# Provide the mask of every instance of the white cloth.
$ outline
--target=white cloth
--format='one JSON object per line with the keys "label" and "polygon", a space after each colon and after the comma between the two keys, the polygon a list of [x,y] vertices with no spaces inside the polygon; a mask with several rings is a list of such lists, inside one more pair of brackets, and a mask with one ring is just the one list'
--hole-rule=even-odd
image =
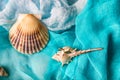
{"label": "white cloth", "polygon": [[77,15],[84,7],[87,1],[85,0],[0,0],[0,6],[3,6],[0,9],[1,10],[0,13],[0,25],[4,27],[5,29],[9,30],[13,23],[16,21],[18,14],[25,13],[38,14],[42,15],[42,17],[41,21],[46,25],[49,30],[56,31],[61,31],[66,30],[73,26],[75,23],[75,19]]}

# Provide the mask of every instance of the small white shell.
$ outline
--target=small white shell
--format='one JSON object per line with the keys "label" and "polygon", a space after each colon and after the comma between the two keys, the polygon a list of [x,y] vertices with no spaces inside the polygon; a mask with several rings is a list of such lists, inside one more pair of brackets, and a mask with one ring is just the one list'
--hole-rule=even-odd
{"label": "small white shell", "polygon": [[44,24],[43,26],[43,23],[38,20],[34,15],[30,14],[21,14],[20,16],[19,14],[18,20],[16,22],[12,27],[9,32],[9,36],[11,44],[12,44],[15,49],[22,53],[29,54],[31,54],[39,51],[43,49],[47,43],[49,39],[49,36],[47,28],[46,28]]}
{"label": "small white shell", "polygon": [[7,72],[5,71],[3,67],[0,67],[0,76],[8,76]]}
{"label": "small white shell", "polygon": [[53,54],[52,59],[56,60],[57,61],[62,63],[62,65],[67,64],[71,61],[72,58],[81,54],[94,51],[98,50],[102,50],[102,48],[95,48],[86,50],[82,50],[78,51],[75,49],[71,48],[67,46],[62,48],[61,47],[60,51],[58,51],[54,56]]}

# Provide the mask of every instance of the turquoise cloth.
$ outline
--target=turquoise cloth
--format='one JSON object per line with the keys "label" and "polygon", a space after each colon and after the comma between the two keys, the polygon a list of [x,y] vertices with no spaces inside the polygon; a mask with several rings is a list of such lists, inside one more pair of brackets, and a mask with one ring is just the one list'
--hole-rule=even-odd
{"label": "turquoise cloth", "polygon": [[[14,49],[11,45],[9,41],[8,34],[9,36],[8,31],[7,31],[1,27],[0,28],[0,66],[3,66],[8,73],[9,73],[9,77],[0,77],[0,80],[120,80],[120,50],[120,8],[119,10],[120,1],[118,0],[88,0],[88,1],[85,7],[79,15],[77,16],[76,21],[76,25],[69,29],[61,33],[57,33],[50,31],[49,30],[50,39],[48,45],[42,51],[32,55],[25,55],[20,53]],[[74,48],[83,49],[93,48],[100,47],[104,48],[104,50],[100,51],[93,52],[75,57],[71,63],[62,67],[61,65],[62,64],[50,58],[57,52],[58,48],[60,48],[64,46],[70,46]]]}

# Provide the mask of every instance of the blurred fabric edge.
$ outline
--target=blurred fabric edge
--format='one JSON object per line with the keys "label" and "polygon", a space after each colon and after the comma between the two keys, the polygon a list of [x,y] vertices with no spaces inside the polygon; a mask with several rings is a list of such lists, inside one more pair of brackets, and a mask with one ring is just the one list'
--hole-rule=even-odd
{"label": "blurred fabric edge", "polygon": [[[14,24],[17,18],[18,14],[23,13],[40,14],[42,15],[42,20],[48,28],[49,30],[57,32],[57,31],[60,32],[68,29],[75,25],[75,19],[78,14],[84,7],[87,1],[88,0],[74,0],[72,1],[73,3],[72,2],[71,4],[71,0],[53,0],[47,1],[49,0],[43,0],[45,1],[41,0],[40,1],[38,0],[2,0],[0,6],[3,6],[1,7],[0,16],[1,14],[0,19],[0,25],[4,27],[7,30],[9,30],[12,25],[13,24]],[[47,8],[46,6],[47,4]]]}

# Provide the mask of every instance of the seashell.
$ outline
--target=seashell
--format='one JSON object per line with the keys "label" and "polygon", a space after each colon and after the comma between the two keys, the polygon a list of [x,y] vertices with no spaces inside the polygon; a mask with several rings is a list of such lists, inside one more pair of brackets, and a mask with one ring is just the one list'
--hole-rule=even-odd
{"label": "seashell", "polygon": [[0,67],[0,76],[8,76],[8,74],[4,69],[3,67]]}
{"label": "seashell", "polygon": [[38,20],[40,19],[38,19],[32,14],[20,14],[16,22],[11,28],[9,32],[9,38],[12,45],[15,49],[22,53],[29,54],[31,54],[37,52],[41,50],[47,45],[49,38],[48,30],[47,29],[43,23]]}
{"label": "seashell", "polygon": [[77,51],[76,49],[71,48],[67,46],[62,48],[56,53],[56,54],[52,56],[53,59],[57,61],[62,63],[62,67],[64,64],[68,64],[71,60],[72,58],[81,54],[94,51],[98,50],[102,50],[104,48],[96,48],[85,50],[81,50]]}

